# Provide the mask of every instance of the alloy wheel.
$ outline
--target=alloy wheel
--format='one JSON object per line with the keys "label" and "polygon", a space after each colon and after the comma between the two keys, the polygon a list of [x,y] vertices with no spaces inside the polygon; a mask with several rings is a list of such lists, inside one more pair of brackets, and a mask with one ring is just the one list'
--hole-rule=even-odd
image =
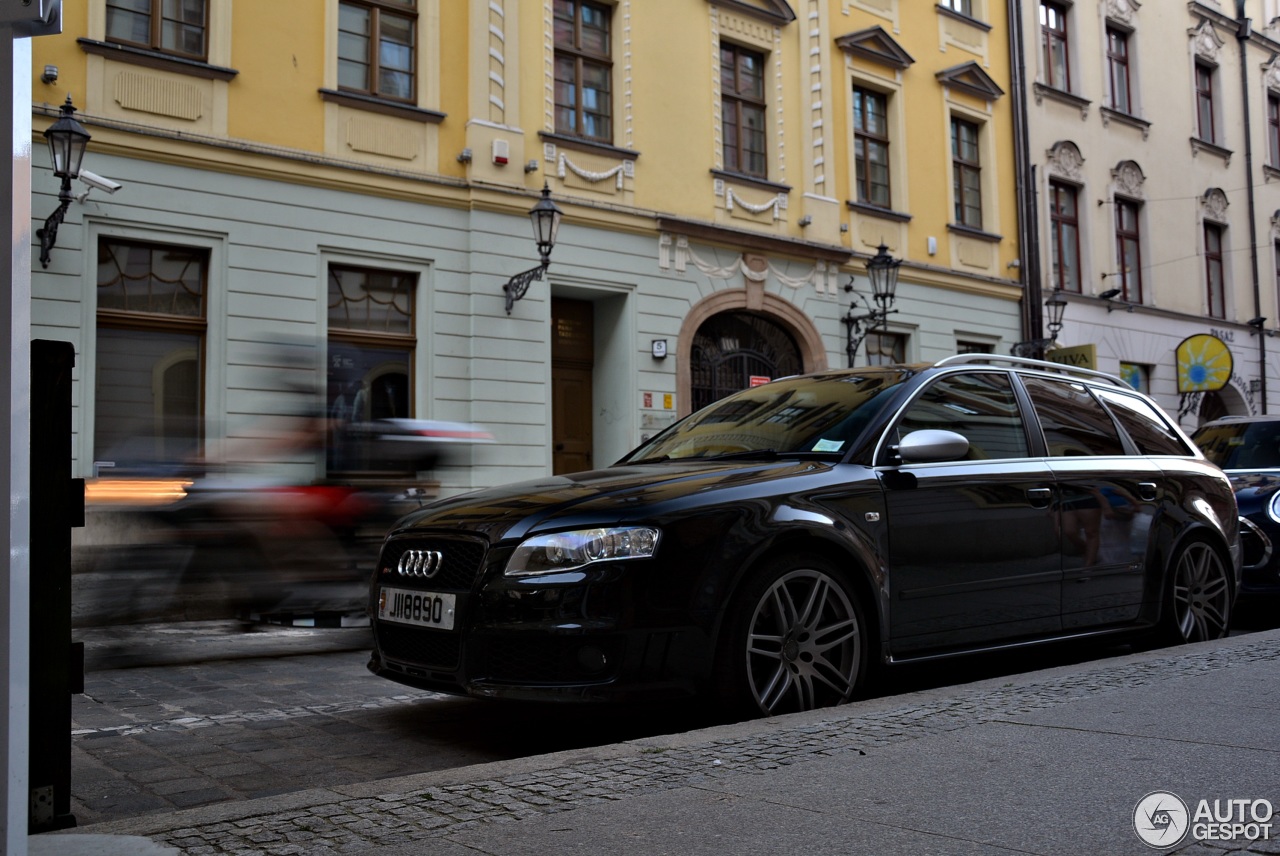
{"label": "alloy wheel", "polygon": [[1226,635],[1229,626],[1231,589],[1226,569],[1218,553],[1206,542],[1193,542],[1183,549],[1175,569],[1173,596],[1174,614],[1181,637],[1185,641],[1201,641],[1220,638]]}
{"label": "alloy wheel", "polygon": [[750,693],[760,710],[770,715],[818,708],[847,701],[856,687],[862,660],[862,630],[857,610],[842,585],[825,572],[801,568],[785,574],[768,586],[758,601],[748,628],[745,656]]}

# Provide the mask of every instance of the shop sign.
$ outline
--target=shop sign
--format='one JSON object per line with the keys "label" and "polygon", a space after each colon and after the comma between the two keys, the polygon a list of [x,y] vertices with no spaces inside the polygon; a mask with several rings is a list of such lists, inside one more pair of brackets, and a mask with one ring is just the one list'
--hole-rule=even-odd
{"label": "shop sign", "polygon": [[1051,351],[1045,356],[1048,361],[1083,369],[1096,370],[1097,362],[1097,349],[1095,343],[1075,346],[1058,348]]}
{"label": "shop sign", "polygon": [[1184,339],[1175,349],[1179,394],[1220,390],[1231,380],[1233,367],[1232,353],[1226,343],[1215,335],[1197,334]]}

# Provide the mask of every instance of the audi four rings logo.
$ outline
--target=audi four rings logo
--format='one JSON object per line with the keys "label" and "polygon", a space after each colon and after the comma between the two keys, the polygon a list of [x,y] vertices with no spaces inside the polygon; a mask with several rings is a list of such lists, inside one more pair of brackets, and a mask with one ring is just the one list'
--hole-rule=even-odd
{"label": "audi four rings logo", "polygon": [[403,576],[431,578],[439,571],[443,563],[443,553],[439,551],[411,549],[406,551],[400,558],[397,569],[398,573]]}

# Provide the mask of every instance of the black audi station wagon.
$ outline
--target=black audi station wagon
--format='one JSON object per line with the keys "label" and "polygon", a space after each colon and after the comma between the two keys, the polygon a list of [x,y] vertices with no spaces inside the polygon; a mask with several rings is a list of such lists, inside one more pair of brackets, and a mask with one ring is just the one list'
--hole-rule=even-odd
{"label": "black audi station wagon", "polygon": [[535,480],[437,501],[400,521],[385,539],[370,593],[375,645],[368,668],[378,675],[415,687],[471,696],[595,701],[704,695],[737,712],[775,714],[841,703],[857,694],[872,666],[1074,637],[1137,633],[1175,642],[1216,638],[1226,634],[1240,572],[1237,508],[1231,485],[1154,403],[1112,376],[1029,360],[975,354],[950,357],[935,364],[848,369],[782,379],[724,398],[680,421],[608,468]]}

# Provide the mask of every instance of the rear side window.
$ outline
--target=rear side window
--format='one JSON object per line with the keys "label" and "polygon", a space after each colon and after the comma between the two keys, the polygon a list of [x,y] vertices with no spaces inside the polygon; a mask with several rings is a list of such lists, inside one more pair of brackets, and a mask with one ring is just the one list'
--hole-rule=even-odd
{"label": "rear side window", "polygon": [[928,386],[906,409],[898,426],[897,440],[916,430],[937,429],[954,431],[966,437],[970,445],[966,460],[975,460],[1028,457],[1029,451],[1026,430],[1008,374],[997,372],[946,375]]}
{"label": "rear side window", "polygon": [[1107,411],[1089,392],[1083,384],[1024,376],[1024,383],[1031,398],[1040,421],[1050,457],[1082,456],[1112,456],[1127,454],[1113,421]]}
{"label": "rear side window", "polygon": [[1106,389],[1095,389],[1095,394],[1102,399],[1143,455],[1177,455],[1184,456],[1192,453],[1183,440],[1152,404],[1135,396]]}

